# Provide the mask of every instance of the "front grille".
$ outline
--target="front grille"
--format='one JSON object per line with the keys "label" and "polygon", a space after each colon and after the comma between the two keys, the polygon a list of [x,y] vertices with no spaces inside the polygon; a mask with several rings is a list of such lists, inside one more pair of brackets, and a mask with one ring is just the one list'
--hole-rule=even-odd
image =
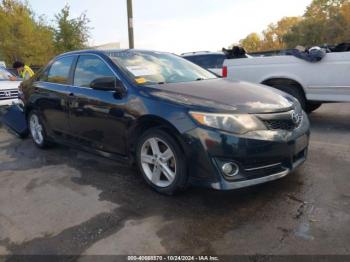
{"label": "front grille", "polygon": [[282,164],[275,164],[277,165],[273,165],[265,167],[258,168],[254,170],[246,170],[245,169],[244,174],[247,179],[254,179],[271,175],[276,174],[282,172],[286,170],[287,169],[283,167]]}
{"label": "front grille", "polygon": [[18,98],[18,89],[11,89],[7,90],[0,90],[0,100],[14,99]]}
{"label": "front grille", "polygon": [[293,130],[296,126],[296,124],[291,120],[285,119],[287,120],[263,120],[264,124],[266,125],[268,129],[273,130],[287,130],[289,131]]}
{"label": "front grille", "polygon": [[298,110],[292,110],[287,112],[270,114],[258,114],[256,115],[265,125],[269,130],[284,130],[291,131],[300,126],[303,120],[303,114],[301,110],[302,109]]}

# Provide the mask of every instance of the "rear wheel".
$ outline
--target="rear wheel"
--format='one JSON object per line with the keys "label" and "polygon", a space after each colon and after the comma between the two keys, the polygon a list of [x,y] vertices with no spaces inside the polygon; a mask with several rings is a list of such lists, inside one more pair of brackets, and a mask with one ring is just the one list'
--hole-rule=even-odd
{"label": "rear wheel", "polygon": [[45,148],[49,146],[49,144],[45,130],[45,128],[40,116],[36,111],[31,111],[29,114],[28,120],[28,124],[31,136],[34,143],[34,144],[40,148]]}
{"label": "rear wheel", "polygon": [[156,128],[145,132],[138,141],[137,150],[137,160],[138,166],[146,182],[157,191],[161,193],[171,195],[182,189],[186,188],[187,180],[187,175],[186,160],[182,151],[177,141],[171,136],[164,131]]}

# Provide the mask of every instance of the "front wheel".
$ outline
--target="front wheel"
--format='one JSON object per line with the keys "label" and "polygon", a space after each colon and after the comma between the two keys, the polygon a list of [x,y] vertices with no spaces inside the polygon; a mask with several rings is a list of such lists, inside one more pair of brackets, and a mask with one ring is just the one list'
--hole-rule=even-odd
{"label": "front wheel", "polygon": [[151,129],[141,136],[138,142],[136,154],[138,166],[146,182],[157,191],[161,193],[171,195],[180,190],[185,189],[187,182],[187,175],[186,160],[179,144],[175,139],[164,131],[159,129]]}
{"label": "front wheel", "polygon": [[28,122],[28,124],[31,136],[34,143],[34,144],[40,148],[44,148],[48,147],[49,143],[46,134],[44,126],[40,116],[36,111],[33,111],[29,113]]}

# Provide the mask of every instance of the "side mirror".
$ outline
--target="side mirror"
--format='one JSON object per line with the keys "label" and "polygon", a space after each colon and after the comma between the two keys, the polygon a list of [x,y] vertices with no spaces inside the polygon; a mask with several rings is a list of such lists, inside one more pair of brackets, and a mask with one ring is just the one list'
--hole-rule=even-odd
{"label": "side mirror", "polygon": [[124,94],[125,92],[125,88],[122,82],[118,79],[114,77],[102,77],[94,80],[90,83],[90,86],[92,89],[106,91],[115,91],[119,94]]}

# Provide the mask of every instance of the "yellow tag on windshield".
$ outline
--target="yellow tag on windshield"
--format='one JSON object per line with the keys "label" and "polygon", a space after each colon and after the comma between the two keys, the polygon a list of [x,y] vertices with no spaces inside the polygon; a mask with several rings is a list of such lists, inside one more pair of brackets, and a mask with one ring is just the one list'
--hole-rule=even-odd
{"label": "yellow tag on windshield", "polygon": [[145,83],[146,81],[146,79],[144,78],[137,78],[135,79],[136,83],[141,84]]}

